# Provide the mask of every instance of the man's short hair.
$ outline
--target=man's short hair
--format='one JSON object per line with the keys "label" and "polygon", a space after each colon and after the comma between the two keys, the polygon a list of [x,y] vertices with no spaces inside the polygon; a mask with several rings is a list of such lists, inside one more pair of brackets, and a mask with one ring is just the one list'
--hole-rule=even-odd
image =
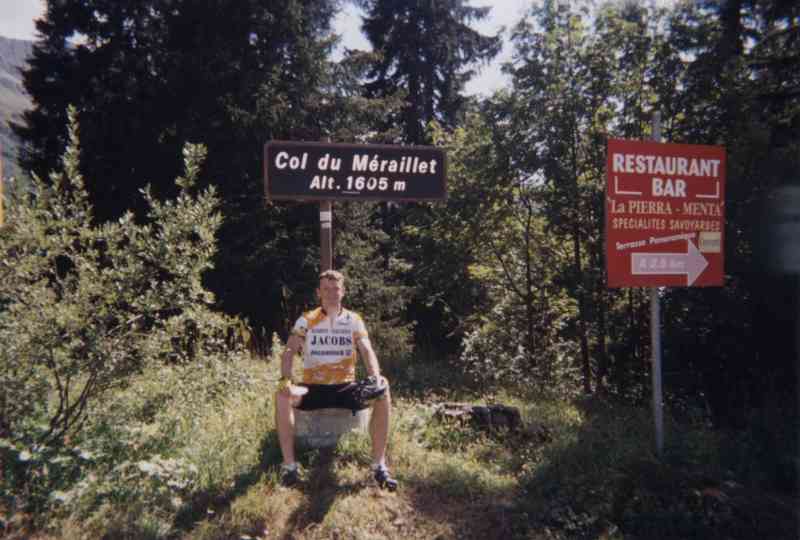
{"label": "man's short hair", "polygon": [[333,280],[340,284],[344,285],[345,277],[341,272],[334,270],[327,270],[323,272],[319,275],[320,282],[326,279]]}

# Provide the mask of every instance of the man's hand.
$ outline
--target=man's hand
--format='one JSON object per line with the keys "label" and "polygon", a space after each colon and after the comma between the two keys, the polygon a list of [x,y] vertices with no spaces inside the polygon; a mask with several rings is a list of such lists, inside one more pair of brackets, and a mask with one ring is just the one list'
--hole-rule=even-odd
{"label": "man's hand", "polygon": [[369,406],[376,400],[381,399],[385,396],[388,385],[388,381],[384,377],[372,375],[366,378],[355,381],[350,384],[342,390],[352,390],[355,403],[361,408]]}
{"label": "man's hand", "polygon": [[293,385],[291,379],[287,377],[280,377],[277,387],[277,393],[285,395],[291,395],[291,389]]}
{"label": "man's hand", "polygon": [[291,380],[282,378],[278,385],[277,389],[277,393],[282,395],[289,396],[294,398],[303,396],[309,392],[308,387],[302,386],[294,385]]}

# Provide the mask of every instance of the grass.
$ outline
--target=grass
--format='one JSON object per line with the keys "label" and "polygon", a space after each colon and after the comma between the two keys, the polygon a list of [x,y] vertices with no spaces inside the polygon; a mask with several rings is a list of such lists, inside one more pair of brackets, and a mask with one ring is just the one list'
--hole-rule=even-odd
{"label": "grass", "polygon": [[[390,464],[402,486],[396,494],[378,490],[369,475],[370,443],[366,434],[350,433],[334,449],[306,451],[299,456],[306,475],[299,487],[282,488],[277,481],[280,456],[274,430],[271,395],[276,379],[275,365],[253,360],[236,367],[244,377],[256,383],[211,402],[186,404],[187,409],[161,420],[174,436],[165,443],[163,430],[154,429],[146,443],[185,466],[191,487],[171,492],[165,483],[174,476],[128,478],[131,488],[115,502],[112,496],[96,506],[78,506],[70,512],[54,513],[35,538],[177,538],[187,540],[279,538],[314,539],[440,538],[537,539],[797,538],[796,492],[779,494],[766,485],[748,484],[720,458],[735,450],[731,439],[702,427],[668,422],[666,454],[660,461],[653,454],[649,411],[592,399],[573,402],[550,400],[527,401],[501,393],[493,399],[520,408],[525,426],[517,433],[487,433],[462,424],[443,424],[434,419],[434,402],[441,400],[479,401],[462,387],[449,392],[443,383],[429,392],[420,387],[420,372],[430,380],[446,380],[434,362],[424,366],[394,366],[394,424],[390,436]],[[17,528],[9,538],[31,537],[32,529]],[[415,387],[403,380],[403,370],[411,367]],[[182,498],[176,505],[164,504],[178,493]],[[141,486],[154,481],[155,494]]]}

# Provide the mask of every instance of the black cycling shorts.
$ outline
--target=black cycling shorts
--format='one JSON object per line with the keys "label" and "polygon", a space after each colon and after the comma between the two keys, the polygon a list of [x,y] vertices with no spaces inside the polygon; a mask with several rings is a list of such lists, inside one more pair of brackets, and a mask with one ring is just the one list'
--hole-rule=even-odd
{"label": "black cycling shorts", "polygon": [[353,388],[347,388],[352,383],[345,383],[341,384],[326,385],[318,384],[298,384],[298,386],[303,386],[309,389],[309,392],[303,396],[300,404],[297,408],[301,410],[313,410],[327,408],[338,408],[351,410],[353,411],[368,408],[369,405],[364,405],[357,402],[354,397],[353,392]]}

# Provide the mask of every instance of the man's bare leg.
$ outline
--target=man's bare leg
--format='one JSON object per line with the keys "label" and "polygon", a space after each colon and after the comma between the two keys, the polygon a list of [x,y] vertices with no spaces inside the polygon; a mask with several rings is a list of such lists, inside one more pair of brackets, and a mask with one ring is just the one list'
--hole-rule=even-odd
{"label": "man's bare leg", "polygon": [[372,409],[372,415],[369,428],[372,442],[372,456],[374,464],[381,464],[385,465],[385,457],[388,440],[388,434],[390,422],[391,408],[391,400],[388,387],[384,397],[374,402]]}
{"label": "man's bare leg", "polygon": [[276,427],[284,465],[291,465],[295,463],[295,450],[294,446],[295,430],[295,424],[294,409],[300,402],[301,398],[289,395],[279,391],[276,395],[275,417]]}
{"label": "man's bare leg", "polygon": [[388,387],[385,396],[374,403],[372,410],[372,417],[370,423],[370,433],[372,441],[373,470],[376,480],[381,487],[393,491],[397,489],[398,483],[389,473],[386,463],[386,452],[390,422],[391,410],[391,400]]}

